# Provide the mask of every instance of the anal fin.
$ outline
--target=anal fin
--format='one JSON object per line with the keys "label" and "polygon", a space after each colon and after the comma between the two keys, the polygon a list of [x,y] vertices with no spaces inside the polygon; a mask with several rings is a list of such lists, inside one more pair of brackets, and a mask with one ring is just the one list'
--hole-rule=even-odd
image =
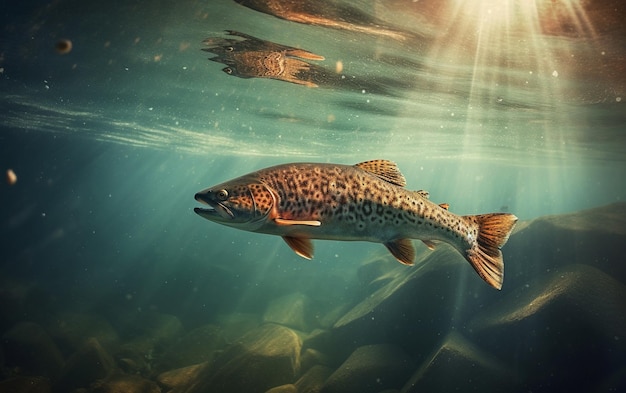
{"label": "anal fin", "polygon": [[313,257],[314,250],[312,241],[308,238],[299,237],[283,236],[282,238],[293,251],[298,255],[306,259],[312,259]]}
{"label": "anal fin", "polygon": [[399,239],[394,241],[385,243],[384,244],[393,256],[401,263],[407,265],[413,265],[415,257],[415,250],[412,243],[411,239]]}
{"label": "anal fin", "polygon": [[436,246],[436,243],[434,241],[428,240],[422,240],[422,242],[426,245],[429,250],[435,250]]}

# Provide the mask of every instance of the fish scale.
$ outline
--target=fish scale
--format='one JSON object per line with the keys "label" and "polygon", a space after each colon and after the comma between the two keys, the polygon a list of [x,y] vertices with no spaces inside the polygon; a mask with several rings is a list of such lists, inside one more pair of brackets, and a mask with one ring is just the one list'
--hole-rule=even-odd
{"label": "fish scale", "polygon": [[[430,225],[436,229],[450,228],[448,218],[451,214],[424,198],[416,192],[407,190],[388,182],[381,182],[380,178],[354,166],[321,166],[317,164],[295,164],[281,169],[276,173],[271,169],[258,172],[259,179],[276,191],[278,204],[277,211],[282,218],[297,220],[319,220],[327,225],[322,225],[317,234],[345,236],[344,225],[357,224],[355,228],[361,232],[354,235],[356,240],[364,240],[363,235],[371,233],[372,240],[380,240],[381,230],[391,225],[395,227],[405,227],[408,223],[418,225]],[[457,233],[462,230],[463,222],[460,218],[455,220]],[[413,234],[421,231],[417,228],[413,228]],[[394,236],[390,234],[386,240],[391,240]],[[348,240],[344,236],[340,240]]]}
{"label": "fish scale", "polygon": [[503,261],[500,249],[505,243],[517,220],[513,214],[495,213],[471,216],[459,216],[447,210],[448,204],[437,205],[429,200],[427,192],[406,190],[406,179],[392,161],[374,160],[353,165],[302,163],[285,164],[263,169],[196,193],[196,199],[213,207],[209,209],[196,208],[195,212],[206,219],[248,231],[279,235],[300,256],[312,258],[314,249],[310,239],[321,239],[376,242],[384,244],[394,257],[403,264],[412,265],[416,253],[410,239],[420,239],[432,250],[437,240],[450,244],[461,253],[483,279],[494,287],[500,289],[503,281]]}

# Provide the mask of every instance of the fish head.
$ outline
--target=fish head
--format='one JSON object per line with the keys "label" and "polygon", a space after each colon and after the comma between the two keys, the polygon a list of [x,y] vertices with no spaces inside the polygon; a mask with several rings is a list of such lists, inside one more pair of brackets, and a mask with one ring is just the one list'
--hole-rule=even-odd
{"label": "fish head", "polygon": [[211,187],[195,194],[195,199],[200,202],[209,206],[209,208],[194,208],[194,212],[204,218],[224,225],[236,227],[246,230],[254,230],[263,224],[275,205],[276,197],[270,187],[252,177],[244,177]]}

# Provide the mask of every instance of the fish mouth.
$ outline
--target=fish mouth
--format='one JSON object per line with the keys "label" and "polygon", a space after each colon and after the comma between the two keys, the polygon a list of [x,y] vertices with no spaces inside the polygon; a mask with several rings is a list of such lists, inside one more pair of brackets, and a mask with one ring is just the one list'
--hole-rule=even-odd
{"label": "fish mouth", "polygon": [[231,220],[235,219],[234,213],[227,207],[223,203],[215,201],[207,197],[207,195],[203,193],[197,193],[194,197],[197,201],[204,204],[209,206],[209,208],[200,208],[198,207],[194,208],[194,212],[202,217],[212,221],[223,220]]}

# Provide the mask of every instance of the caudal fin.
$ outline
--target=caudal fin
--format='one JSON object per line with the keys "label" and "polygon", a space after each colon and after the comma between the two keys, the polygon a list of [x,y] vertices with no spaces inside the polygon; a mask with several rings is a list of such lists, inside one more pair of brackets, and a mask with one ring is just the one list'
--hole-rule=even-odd
{"label": "caudal fin", "polygon": [[465,216],[464,218],[479,225],[476,240],[471,248],[466,251],[466,258],[482,279],[497,290],[501,289],[504,277],[504,264],[502,254],[500,249],[507,241],[517,221],[517,217],[513,214],[501,213],[486,214],[471,216]]}

